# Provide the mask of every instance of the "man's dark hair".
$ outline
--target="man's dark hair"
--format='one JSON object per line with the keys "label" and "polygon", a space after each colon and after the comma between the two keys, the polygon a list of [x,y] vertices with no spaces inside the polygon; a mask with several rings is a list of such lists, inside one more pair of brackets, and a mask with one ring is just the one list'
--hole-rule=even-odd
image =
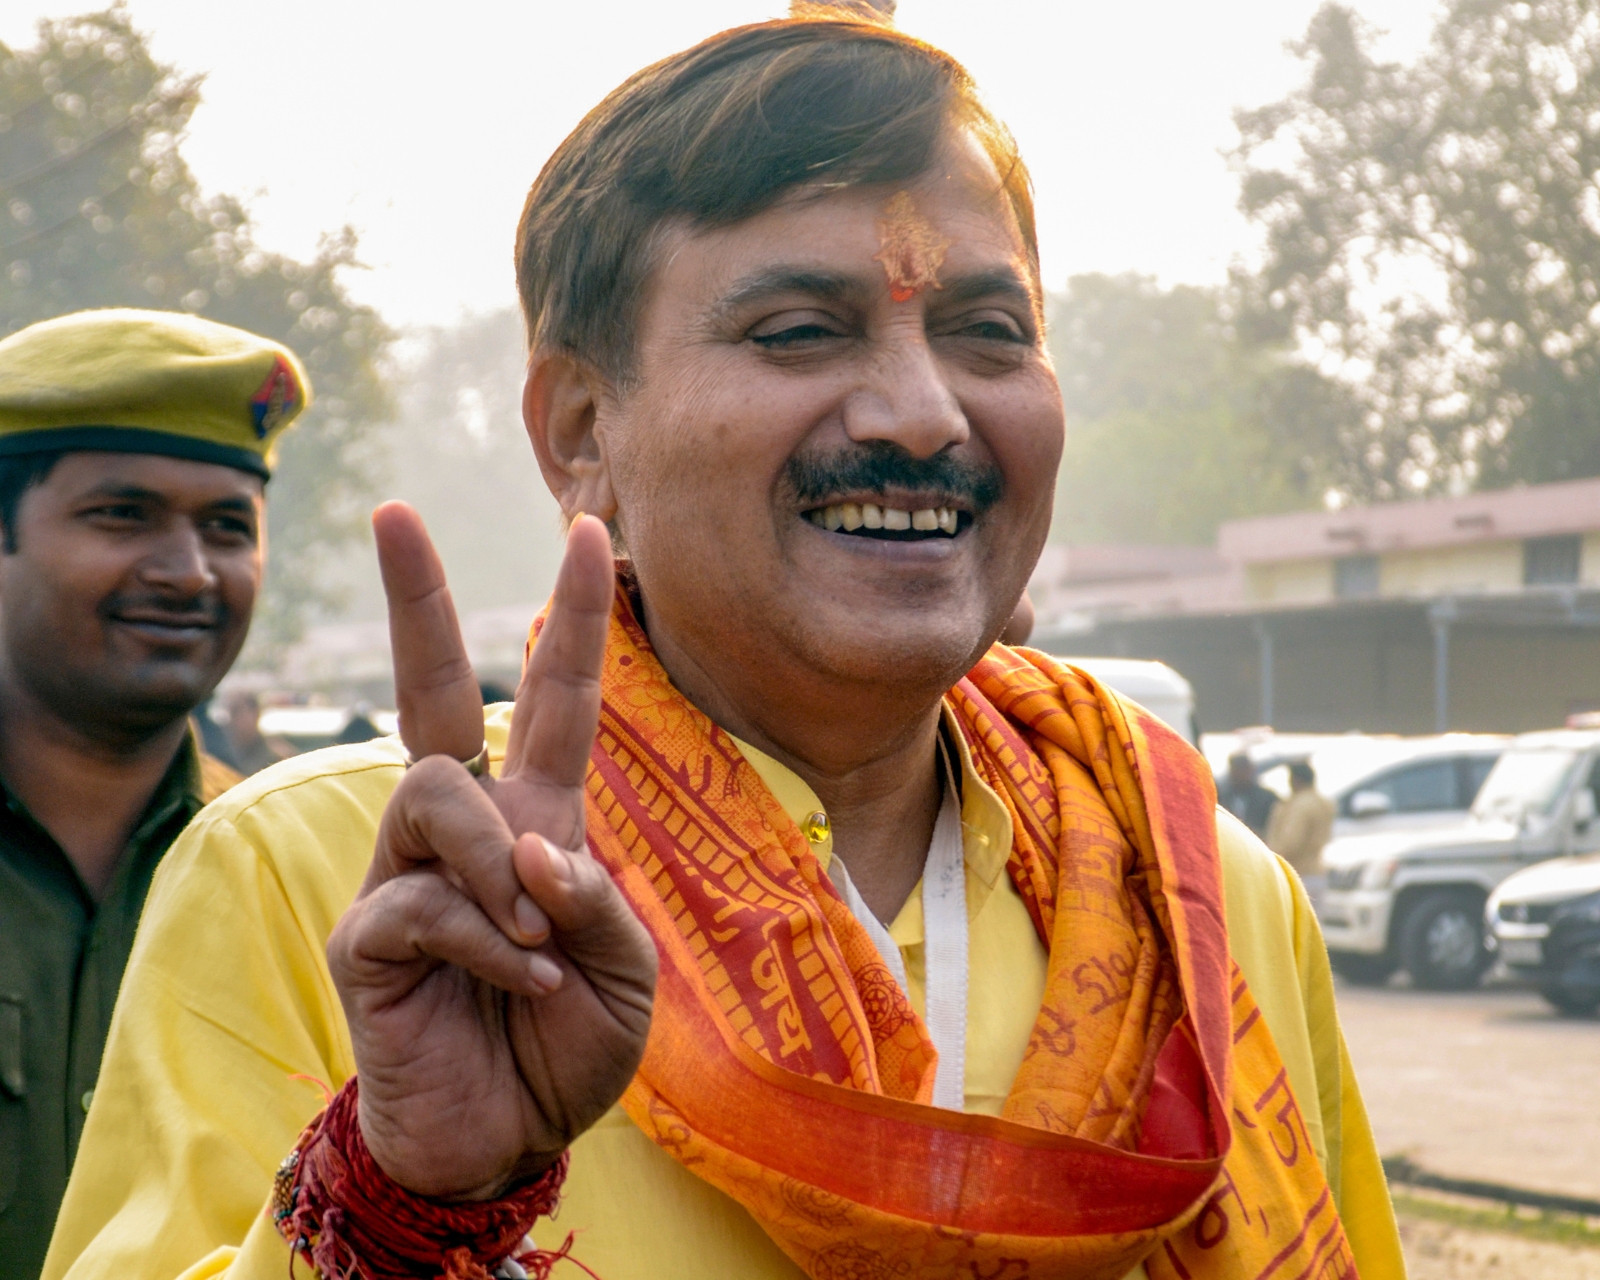
{"label": "man's dark hair", "polygon": [[17,552],[17,513],[22,497],[28,489],[45,481],[56,464],[63,455],[63,451],[40,451],[0,457],[0,544],[7,555]]}
{"label": "man's dark hair", "polygon": [[865,20],[804,18],[735,28],[638,72],[593,109],[547,162],[527,197],[516,240],[517,279],[530,347],[565,349],[618,382],[630,372],[638,309],[652,268],[657,231],[670,220],[704,228],[730,225],[760,213],[796,187],[834,188],[909,181],[928,171],[949,128],[967,129],[990,155],[1018,222],[1035,279],[1038,263],[1030,180],[1009,132],[980,102],[969,74],[950,56],[888,27]]}
{"label": "man's dark hair", "polygon": [[1288,772],[1291,783],[1303,788],[1313,786],[1315,782],[1315,776],[1313,768],[1308,761],[1293,761],[1289,766]]}

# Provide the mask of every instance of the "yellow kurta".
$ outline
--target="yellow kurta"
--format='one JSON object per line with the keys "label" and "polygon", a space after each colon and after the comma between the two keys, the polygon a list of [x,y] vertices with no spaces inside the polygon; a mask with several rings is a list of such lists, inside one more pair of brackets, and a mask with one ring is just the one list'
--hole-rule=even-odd
{"label": "yellow kurta", "polygon": [[[289,1253],[263,1212],[276,1166],[322,1103],[315,1086],[289,1078],[300,1073],[338,1086],[355,1070],[348,1034],[324,956],[325,939],[364,878],[383,806],[401,774],[402,749],[392,739],[297,758],[249,779],[202,813],[169,853],[155,883],[123,985],[102,1073],[44,1275],[105,1280],[188,1280],[225,1274],[232,1280],[283,1280]],[[1365,1280],[1404,1276],[1387,1190],[1336,1020],[1326,954],[1299,882],[1234,819],[1218,814],[1230,945],[1276,1040]],[[541,1244],[578,1230],[577,1255],[607,1280],[793,1280],[801,1274],[741,1207],[678,1165],[616,1109],[576,1142],[564,1203],[556,1222],[539,1225]],[[1044,986],[1045,951],[1004,868],[1011,836],[1003,807],[963,758],[963,810],[969,919],[969,1008],[965,1080],[967,1110],[997,1113],[1021,1060]],[[923,1008],[920,894],[914,894],[889,931],[905,957],[912,1002]],[[786,811],[801,819],[820,806],[797,776],[752,751],[749,757]],[[492,710],[486,731],[495,764],[504,748],[509,708]]]}

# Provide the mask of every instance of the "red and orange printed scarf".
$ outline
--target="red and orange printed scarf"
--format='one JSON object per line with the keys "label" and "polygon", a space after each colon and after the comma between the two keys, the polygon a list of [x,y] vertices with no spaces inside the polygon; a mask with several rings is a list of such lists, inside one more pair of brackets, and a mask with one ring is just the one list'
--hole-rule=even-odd
{"label": "red and orange printed scarf", "polygon": [[1006,1280],[1118,1280],[1143,1259],[1153,1280],[1301,1280],[1355,1276],[1354,1261],[1275,1044],[1227,949],[1211,780],[1200,757],[1157,721],[1046,654],[997,646],[947,695],[979,771],[1009,808],[1015,833],[1008,869],[1049,952],[1046,992],[1025,1058],[1000,1119],[929,1106],[936,1056],[925,1027],[797,830],[727,736],[671,687],[620,585],[602,674],[602,716],[588,780],[589,842],[655,937],[663,963],[646,1057],[622,1104],[641,1129],[680,1163],[742,1204],[798,1266],[817,1280],[953,1276]]}

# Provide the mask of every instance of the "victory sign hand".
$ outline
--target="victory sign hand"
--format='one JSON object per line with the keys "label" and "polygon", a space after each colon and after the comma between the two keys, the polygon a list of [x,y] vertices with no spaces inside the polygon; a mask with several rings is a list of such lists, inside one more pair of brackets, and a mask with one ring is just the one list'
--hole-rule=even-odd
{"label": "victory sign hand", "polygon": [[644,1051],[656,975],[655,944],[585,845],[583,784],[600,712],[599,677],[614,588],[610,541],[601,521],[580,516],[569,535],[550,613],[519,687],[501,776],[473,777],[463,763],[477,756],[483,741],[482,705],[438,559],[416,512],[391,502],[373,516],[388,603],[401,736],[414,761],[386,807],[367,880],[328,940],[329,965],[347,1017],[360,1080],[360,1122],[366,1145],[388,1176],[417,1194],[484,1199],[542,1172],[622,1095]]}

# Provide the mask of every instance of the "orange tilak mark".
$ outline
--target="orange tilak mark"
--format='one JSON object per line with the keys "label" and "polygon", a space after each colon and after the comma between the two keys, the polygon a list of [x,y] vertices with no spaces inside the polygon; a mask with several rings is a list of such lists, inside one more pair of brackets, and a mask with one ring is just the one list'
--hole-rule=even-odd
{"label": "orange tilak mark", "polygon": [[896,302],[907,302],[925,287],[941,288],[937,271],[944,261],[950,242],[940,237],[926,219],[919,214],[910,193],[901,190],[885,206],[885,217],[878,221],[880,251],[873,259],[883,264],[888,280],[891,298]]}

